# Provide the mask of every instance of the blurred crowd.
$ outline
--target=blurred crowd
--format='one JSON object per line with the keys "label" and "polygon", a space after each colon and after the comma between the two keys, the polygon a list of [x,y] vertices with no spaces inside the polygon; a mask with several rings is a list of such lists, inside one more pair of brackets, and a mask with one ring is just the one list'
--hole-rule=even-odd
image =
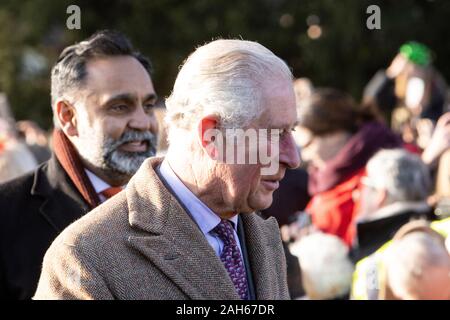
{"label": "blurred crowd", "polygon": [[[318,299],[449,299],[450,285],[449,233],[450,219],[450,117],[447,85],[432,63],[432,52],[424,45],[414,41],[403,45],[387,69],[379,70],[366,86],[361,103],[357,103],[351,96],[334,88],[314,88],[310,79],[297,79],[294,83],[297,96],[298,125],[295,136],[303,163],[295,172],[287,172],[287,176],[274,196],[274,205],[263,213],[276,216],[280,221],[288,262],[288,278],[292,297]],[[284,200],[290,197],[302,200],[294,204]],[[291,174],[303,179],[288,179]]]}
{"label": "blurred crowd", "polygon": [[31,120],[14,121],[6,95],[0,93],[0,183],[16,178],[36,168],[38,164],[47,161],[50,157],[50,148],[48,134],[35,123]]}
{"label": "blurred crowd", "polygon": [[[443,78],[433,65],[433,52],[424,45],[416,42],[403,44],[388,67],[377,72],[367,84],[360,102],[347,93],[334,88],[314,86],[314,79],[301,78],[294,81],[298,120],[293,134],[301,159],[301,166],[296,169],[289,169],[274,194],[272,206],[262,211],[264,217],[275,216],[280,226],[287,264],[287,278],[291,299],[450,299],[450,110],[449,90]],[[34,170],[52,157],[54,136],[41,128],[31,119],[18,121],[14,119],[6,95],[0,95],[0,183],[8,182]],[[160,100],[155,108],[159,131],[156,155],[165,156],[167,149],[167,133],[163,120],[166,115],[165,102]]]}

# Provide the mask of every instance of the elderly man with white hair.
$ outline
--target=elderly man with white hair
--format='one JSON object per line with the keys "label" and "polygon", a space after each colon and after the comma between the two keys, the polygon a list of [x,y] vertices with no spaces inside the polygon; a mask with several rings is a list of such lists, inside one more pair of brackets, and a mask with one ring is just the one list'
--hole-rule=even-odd
{"label": "elderly man with white hair", "polygon": [[[277,188],[287,169],[299,166],[299,156],[291,133],[296,121],[295,98],[290,70],[282,60],[258,43],[240,40],[216,40],[199,48],[188,58],[178,74],[172,94],[166,101],[169,147],[165,158],[151,158],[147,160],[122,192],[67,228],[55,241],[46,254],[39,284],[35,298],[40,299],[289,299],[286,277],[286,265],[278,226],[274,218],[263,220],[256,212],[271,205],[273,191]],[[248,134],[241,143],[226,130],[241,129]],[[244,158],[236,160],[222,149],[225,144]]]}
{"label": "elderly man with white hair", "polygon": [[427,167],[419,157],[403,149],[392,149],[379,151],[368,163],[366,167],[367,175],[362,180],[362,190],[360,196],[361,207],[357,221],[357,237],[352,249],[352,260],[357,261],[375,252],[378,248],[391,239],[400,227],[411,220],[419,218],[433,219],[433,213],[426,201],[431,189],[431,178]]}

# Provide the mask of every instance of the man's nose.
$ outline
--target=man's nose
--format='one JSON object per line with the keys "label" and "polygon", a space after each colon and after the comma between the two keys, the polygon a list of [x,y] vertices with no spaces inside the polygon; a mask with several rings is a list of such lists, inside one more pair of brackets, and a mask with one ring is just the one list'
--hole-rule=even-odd
{"label": "man's nose", "polygon": [[155,134],[157,133],[158,129],[157,121],[156,118],[153,113],[147,113],[145,112],[143,107],[141,106],[137,108],[136,109],[135,111],[132,115],[129,121],[128,126],[132,129],[140,131],[149,131]]}
{"label": "man's nose", "polygon": [[289,134],[286,138],[281,141],[280,142],[280,163],[284,165],[289,168],[294,169],[300,166],[300,157],[299,152],[294,139],[292,133],[289,133]]}

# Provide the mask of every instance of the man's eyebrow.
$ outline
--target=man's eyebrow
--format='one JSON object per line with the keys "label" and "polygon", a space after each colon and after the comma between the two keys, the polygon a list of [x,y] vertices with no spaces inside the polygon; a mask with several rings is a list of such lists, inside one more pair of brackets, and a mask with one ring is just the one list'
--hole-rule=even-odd
{"label": "man's eyebrow", "polygon": [[133,102],[137,100],[135,95],[126,93],[122,93],[124,94],[119,94],[109,97],[105,103],[103,104],[107,104],[113,101],[120,101],[118,100],[124,101]]}
{"label": "man's eyebrow", "polygon": [[[133,94],[126,93],[122,93],[110,97],[104,104],[107,104],[114,101],[122,101],[133,102],[137,101],[137,96]],[[144,96],[143,101],[147,101],[156,102],[158,98],[156,94],[155,93],[151,93]]]}
{"label": "man's eyebrow", "polygon": [[153,103],[156,103],[157,99],[158,101],[158,96],[154,93],[149,93],[151,94],[147,94],[143,99],[143,101],[149,101]]}

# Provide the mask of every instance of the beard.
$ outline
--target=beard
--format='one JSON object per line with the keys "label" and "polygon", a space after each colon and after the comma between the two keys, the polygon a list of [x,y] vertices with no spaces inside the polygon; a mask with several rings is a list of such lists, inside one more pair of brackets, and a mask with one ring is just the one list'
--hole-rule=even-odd
{"label": "beard", "polygon": [[[134,175],[145,160],[150,157],[156,155],[157,136],[149,131],[143,131],[129,130],[125,131],[119,139],[115,140],[108,136],[95,132],[91,129],[83,130],[85,133],[81,139],[78,148],[79,154],[92,165],[104,171],[106,175],[113,177],[117,175],[126,176],[130,176]],[[127,152],[119,149],[121,145],[133,141],[141,141],[147,145],[147,150],[140,152]]]}

